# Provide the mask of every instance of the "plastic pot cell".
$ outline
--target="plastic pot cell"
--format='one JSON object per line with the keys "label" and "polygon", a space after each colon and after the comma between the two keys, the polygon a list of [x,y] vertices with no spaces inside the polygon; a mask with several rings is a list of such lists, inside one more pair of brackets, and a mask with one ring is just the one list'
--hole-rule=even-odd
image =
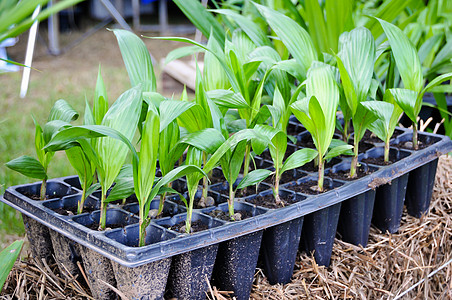
{"label": "plastic pot cell", "polygon": [[438,159],[436,159],[414,170],[409,173],[405,203],[409,214],[415,217],[420,218],[422,215],[428,213],[429,208],[435,179]]}
{"label": "plastic pot cell", "polygon": [[341,202],[309,214],[304,217],[304,222],[302,232],[302,237],[301,246],[308,254],[312,253],[318,265],[329,267],[334,240],[341,208]]}
{"label": "plastic pot cell", "polygon": [[44,225],[30,217],[24,214],[22,214],[23,221],[26,234],[30,244],[30,248],[32,252],[33,257],[41,264],[44,259],[48,265],[53,264],[54,260],[53,255],[53,249],[49,229]]}
{"label": "plastic pot cell", "polygon": [[81,254],[85,272],[91,292],[93,296],[96,300],[103,300],[116,299],[118,298],[116,292],[110,286],[116,287],[116,281],[112,265],[111,260],[96,252],[90,249],[79,244],[79,253]]}
{"label": "plastic pot cell", "polygon": [[[155,261],[136,267],[127,267],[119,264],[113,261],[111,263],[118,289],[129,299],[162,299],[165,292],[171,262],[171,258],[165,258],[160,260]],[[116,229],[106,233],[106,236],[124,245],[131,247],[135,247],[138,245],[139,233],[138,223],[125,227],[125,230],[121,229]],[[174,238],[176,234],[157,226],[151,224],[146,229],[145,245],[149,245]]]}
{"label": "plastic pot cell", "polygon": [[213,275],[212,283],[221,290],[229,291],[233,291],[233,296],[238,300],[245,300],[249,299],[250,292],[259,255],[259,250],[261,245],[263,230],[262,230],[221,243],[218,252]]}
{"label": "plastic pot cell", "polygon": [[409,173],[406,174],[394,179],[389,183],[379,186],[376,190],[374,210],[372,221],[373,224],[383,232],[395,233],[399,230],[402,215]]}
{"label": "plastic pot cell", "polygon": [[50,230],[50,235],[52,242],[56,262],[61,274],[63,274],[69,281],[73,278],[83,281],[83,278],[80,269],[78,265],[82,263],[81,257],[79,253],[77,244],[68,238],[61,234],[53,230]]}
{"label": "plastic pot cell", "polygon": [[[208,283],[211,277],[216,256],[217,256],[218,244],[214,244],[181,254],[172,257],[171,266],[168,279],[166,295],[170,298],[185,299],[204,299],[208,288]],[[213,228],[224,224],[224,222],[217,220],[205,215],[197,213],[193,213],[192,218],[192,229],[194,229],[194,224],[198,223],[200,228]],[[180,214],[170,218],[166,218],[155,221],[157,225],[173,228],[178,225],[185,225],[186,214]],[[199,234],[203,236],[203,230],[191,234],[194,235]]]}
{"label": "plastic pot cell", "polygon": [[261,247],[261,256],[263,260],[264,272],[267,277],[270,284],[276,284],[278,283],[285,284],[291,281],[301,234],[304,218],[302,217],[265,229]]}
{"label": "plastic pot cell", "polygon": [[[53,249],[49,229],[41,223],[26,215],[22,214],[24,225],[28,240],[29,240],[33,256],[41,263],[43,258],[48,264],[54,263],[53,254]],[[46,192],[47,198],[53,198],[57,199],[76,193],[76,192],[67,185],[56,181],[49,180],[47,183]],[[40,201],[39,199],[41,183],[35,183],[19,186],[16,190],[17,192],[28,198],[36,201]]]}
{"label": "plastic pot cell", "polygon": [[338,231],[341,235],[343,241],[357,245],[367,246],[370,228],[374,205],[376,192],[372,190],[367,191],[367,192],[360,194],[342,202],[342,203],[338,227]]}

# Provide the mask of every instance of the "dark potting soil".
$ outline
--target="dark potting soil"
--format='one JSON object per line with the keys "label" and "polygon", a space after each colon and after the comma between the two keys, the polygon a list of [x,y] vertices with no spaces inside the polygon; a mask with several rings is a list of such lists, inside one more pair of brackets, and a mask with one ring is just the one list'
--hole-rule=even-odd
{"label": "dark potting soil", "polygon": [[330,189],[324,186],[324,190],[321,192],[315,189],[316,186],[317,188],[317,180],[311,180],[303,182],[302,182],[298,184],[285,187],[285,188],[295,192],[302,193],[310,195],[316,195],[329,191]]}
{"label": "dark potting soil", "polygon": [[[191,233],[199,232],[205,230],[209,229],[208,225],[199,220],[192,222],[191,227]],[[169,225],[161,225],[164,227],[170,230],[181,233],[185,233],[185,221],[183,221],[181,222],[171,226]]]}
{"label": "dark potting soil", "polygon": [[250,199],[245,199],[246,202],[259,206],[267,208],[274,209],[284,207],[293,204],[297,202],[290,194],[285,196],[280,196],[281,203],[277,204],[273,195],[274,194],[269,194],[264,196],[258,195],[257,197]]}
{"label": "dark potting soil", "polygon": [[[221,210],[213,210],[208,213],[207,214],[212,217],[225,221],[232,221],[229,216],[229,213]],[[242,210],[234,210],[235,214],[234,215],[235,221],[245,220],[246,219],[252,217],[252,216],[251,212]]]}
{"label": "dark potting soil", "polygon": [[[293,175],[292,171],[287,171],[289,172],[284,172],[280,178],[280,185],[283,184],[293,181],[295,181],[300,178],[295,178]],[[266,183],[273,185],[274,183],[274,176],[269,176],[263,181]]]}
{"label": "dark potting soil", "polygon": [[[318,170],[318,165],[316,166],[314,166],[314,161],[312,161],[308,163],[297,169],[300,170],[308,172],[317,172]],[[336,158],[334,158],[329,161],[330,162],[326,162],[324,168],[329,168],[338,163],[341,162],[340,159]]]}
{"label": "dark potting soil", "polygon": [[[112,223],[114,224],[108,224],[107,223],[105,231],[106,230],[114,229],[118,228],[122,228],[130,224],[116,223]],[[93,222],[93,223],[86,227],[92,230],[98,230],[99,228],[99,223],[97,222]]]}
{"label": "dark potting soil", "polygon": [[389,154],[389,160],[388,162],[384,162],[384,156],[377,157],[375,158],[371,157],[363,159],[361,161],[368,164],[372,164],[376,165],[383,166],[389,165],[397,161],[397,158],[395,153],[391,152]]}
{"label": "dark potting soil", "polygon": [[110,202],[111,204],[122,205],[134,203],[138,203],[138,198],[137,200],[136,195],[132,195],[128,197],[125,200],[123,199],[118,200]]}
{"label": "dark potting soil", "polygon": [[[214,199],[210,196],[206,197],[208,198],[205,204],[201,203],[200,202],[201,198],[195,197],[193,205],[194,210],[195,209],[200,209],[213,206],[216,204]],[[181,200],[178,198],[170,200],[172,201],[179,205],[185,206],[185,203]],[[186,200],[189,201],[189,199],[187,196]]]}
{"label": "dark potting soil", "polygon": [[252,185],[254,186],[249,186],[245,189],[243,189],[237,192],[235,196],[238,197],[246,197],[252,195],[257,194],[268,189],[268,187],[263,185],[258,185],[257,190],[256,192],[256,185]]}
{"label": "dark potting soil", "polygon": [[[410,150],[414,150],[413,147],[412,141],[405,141],[395,144],[391,144],[391,146],[396,148]],[[431,141],[428,143],[423,143],[423,142],[418,140],[418,150],[424,149],[428,147],[434,143],[435,142]]]}
{"label": "dark potting soil", "polygon": [[302,127],[298,127],[298,126],[292,124],[288,124],[287,128],[286,129],[286,133],[289,135],[295,136],[305,131]]}
{"label": "dark potting soil", "polygon": [[374,147],[374,145],[365,141],[361,140],[358,146],[358,151],[359,153],[363,153],[370,149]]}
{"label": "dark potting soil", "polygon": [[371,131],[367,130],[364,135],[362,139],[361,140],[362,142],[373,143],[383,143],[383,141],[374,134]]}
{"label": "dark potting soil", "polygon": [[[68,216],[72,216],[77,214],[77,207],[69,207],[67,208],[61,208],[51,209],[55,212],[61,215]],[[98,209],[94,208],[96,207],[91,207],[84,207],[82,213],[90,213]]]}
{"label": "dark potting soil", "polygon": [[[31,193],[27,192],[23,192],[23,195],[33,200],[40,201],[40,195],[38,195]],[[60,196],[56,195],[47,195],[47,193],[44,200],[47,200],[61,198]]]}
{"label": "dark potting soil", "polygon": [[349,175],[350,171],[349,170],[345,170],[337,171],[334,172],[331,170],[325,175],[329,177],[329,178],[341,180],[346,181],[350,181],[361,178],[372,173],[371,171],[366,171],[363,166],[358,166],[356,173],[357,176],[354,178],[350,178]]}

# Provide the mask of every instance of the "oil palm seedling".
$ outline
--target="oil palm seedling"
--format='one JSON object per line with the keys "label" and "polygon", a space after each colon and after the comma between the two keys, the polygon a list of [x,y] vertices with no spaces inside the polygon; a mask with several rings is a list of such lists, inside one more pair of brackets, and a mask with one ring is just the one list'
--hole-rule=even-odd
{"label": "oil palm seedling", "polygon": [[286,171],[300,167],[314,159],[319,154],[315,150],[307,148],[298,150],[293,153],[284,161],[285,153],[286,155],[288,137],[286,131],[287,125],[291,114],[290,105],[294,103],[300,93],[296,92],[286,104],[283,97],[278,88],[276,88],[273,99],[272,105],[266,105],[271,115],[271,125],[273,126],[259,124],[254,128],[263,135],[268,137],[271,142],[268,147],[273,162],[274,172],[268,171],[266,176],[273,175],[273,192],[275,199],[277,205],[281,203],[279,192],[280,181],[282,174]]}
{"label": "oil palm seedling", "polygon": [[[258,123],[263,121],[260,112],[263,92],[265,87],[265,83],[272,69],[264,70],[264,76],[259,80],[256,75],[262,61],[257,58],[251,58],[249,54],[257,48],[249,38],[249,37],[240,30],[233,32],[231,41],[226,40],[224,48],[221,47],[219,42],[211,35],[206,46],[189,39],[171,37],[158,39],[165,39],[189,43],[198,47],[198,50],[192,48],[191,52],[201,50],[206,51],[205,64],[207,66],[205,78],[205,85],[217,89],[207,91],[207,96],[220,107],[220,111],[225,112],[229,109],[237,109],[240,117],[244,123],[243,128],[252,128]],[[245,157],[244,174],[245,176],[249,170],[251,150],[251,144],[246,145]],[[221,81],[213,78],[220,74]],[[177,56],[170,54],[170,58],[176,58]],[[190,53],[184,52],[185,56]]]}
{"label": "oil palm seedling", "polygon": [[[139,246],[145,246],[146,228],[149,224],[151,218],[149,214],[150,208],[150,201],[160,193],[164,193],[170,189],[165,186],[170,182],[186,174],[188,182],[190,176],[198,175],[202,176],[206,175],[196,165],[184,165],[172,170],[167,173],[155,183],[155,177],[157,166],[157,160],[159,155],[159,151],[161,132],[160,128],[161,124],[160,116],[152,109],[149,109],[143,126],[140,151],[133,161],[134,185],[136,194],[139,204]],[[188,164],[192,161],[188,155],[187,160]]]}
{"label": "oil palm seedling", "polygon": [[350,178],[356,177],[356,173],[358,160],[359,143],[368,127],[375,119],[373,114],[367,108],[376,102],[371,100],[366,106],[362,104],[367,100],[372,81],[376,52],[374,39],[370,31],[364,27],[360,27],[344,33],[340,36],[340,51],[336,58],[340,73],[346,101],[347,109],[350,113],[354,132],[354,153],[350,169]]}
{"label": "oil palm seedling", "polygon": [[351,148],[347,145],[342,145],[329,149],[334,133],[336,118],[336,114],[339,98],[339,90],[330,66],[319,62],[314,62],[307,74],[306,87],[306,97],[296,101],[290,107],[295,116],[304,126],[310,133],[314,142],[318,155],[317,159],[318,165],[318,184],[316,188],[319,192],[324,191],[324,162],[329,159],[349,150]]}
{"label": "oil palm seedling", "polygon": [[[181,139],[172,152],[173,157],[179,157],[184,151],[188,147],[185,164],[191,164],[199,167],[203,166],[203,170],[205,174],[209,173],[213,168],[220,164],[224,175],[229,185],[229,194],[228,203],[229,217],[234,221],[234,201],[236,189],[241,189],[259,182],[263,180],[268,175],[266,171],[260,170],[255,170],[245,175],[238,185],[234,189],[234,184],[238,179],[241,167],[244,161],[243,154],[248,143],[253,140],[255,145],[259,145],[258,148],[263,150],[271,141],[257,131],[252,129],[243,129],[232,135],[226,141],[222,134],[217,130],[212,128],[207,128],[190,134]],[[199,181],[205,176],[199,174],[191,174],[186,176],[189,196],[189,201],[186,203],[187,209],[186,233],[190,233],[191,217],[195,196]],[[212,154],[204,164],[203,153]]]}
{"label": "oil palm seedling", "polygon": [[[104,230],[106,226],[107,196],[107,192],[113,184],[119,173],[124,163],[129,151],[133,147],[130,143],[135,134],[139,119],[142,106],[142,91],[138,88],[132,88],[121,95],[113,104],[105,114],[100,125],[86,125],[70,127],[60,131],[51,139],[44,149],[52,150],[65,150],[74,146],[80,146],[83,151],[96,166],[97,174],[101,189],[101,214],[99,222],[99,229]],[[86,139],[97,138],[92,143]]]}
{"label": "oil palm seedling", "polygon": [[273,183],[273,194],[277,205],[281,204],[279,192],[280,182],[283,173],[289,170],[295,169],[300,167],[311,161],[319,155],[318,151],[308,148],[297,150],[284,160],[287,147],[287,134],[282,130],[266,125],[257,125],[255,129],[269,138],[272,143],[269,146],[269,150],[273,163],[274,171],[267,170],[267,176],[272,175],[274,176]]}
{"label": "oil palm seedling", "polygon": [[[228,133],[224,122],[223,115],[218,107],[206,93],[202,76],[199,68],[197,68],[196,85],[197,87],[194,101],[181,101],[182,105],[184,102],[186,105],[191,104],[191,106],[183,112],[180,115],[178,119],[179,124],[189,132],[193,134],[202,130],[209,129],[214,129],[223,137],[227,137]],[[201,201],[203,203],[208,203],[208,178],[203,176],[203,183]],[[208,157],[208,152],[201,150],[202,154],[202,164],[206,164]],[[191,158],[195,160],[195,155]],[[173,161],[179,157],[174,157]],[[194,149],[192,152],[196,152]]]}
{"label": "oil palm seedling", "polygon": [[428,91],[444,82],[452,78],[452,73],[443,74],[433,79],[424,87],[424,80],[420,60],[416,49],[412,43],[402,31],[397,27],[381,19],[377,19],[380,23],[389,42],[395,62],[404,86],[403,88],[392,89],[391,92],[395,102],[399,105],[412,122],[413,126],[413,137],[412,139],[413,149],[417,150],[419,148],[418,137],[418,123],[417,118],[421,109],[423,96]]}
{"label": "oil palm seedling", "polygon": [[401,108],[395,103],[394,98],[391,91],[385,93],[383,101],[371,101],[374,103],[370,103],[370,101],[363,102],[363,105],[375,115],[377,119],[373,122],[368,125],[368,128],[379,138],[385,143],[384,150],[384,162],[388,164],[389,160],[390,140],[394,132],[396,126],[400,117],[403,112]]}
{"label": "oil palm seedling", "polygon": [[46,191],[48,175],[48,167],[55,153],[56,152],[43,149],[55,133],[65,126],[70,126],[69,122],[76,120],[78,117],[78,113],[64,100],[61,99],[56,101],[49,114],[48,120],[43,129],[35,119],[33,119],[35,124],[35,138],[34,142],[36,154],[38,159],[25,155],[12,160],[6,163],[7,167],[28,177],[34,178],[42,180],[40,192],[40,200],[44,200],[46,197]]}
{"label": "oil palm seedling", "polygon": [[207,172],[214,168],[219,163],[229,186],[228,209],[230,219],[234,221],[234,206],[235,194],[238,189],[242,189],[260,182],[268,176],[268,170],[255,170],[248,173],[243,172],[243,177],[236,187],[234,189],[234,184],[238,179],[241,167],[244,162],[243,155],[248,144],[252,143],[255,153],[260,154],[271,142],[267,136],[263,135],[258,131],[254,129],[243,129],[234,134],[221,144],[206,163],[203,170]]}

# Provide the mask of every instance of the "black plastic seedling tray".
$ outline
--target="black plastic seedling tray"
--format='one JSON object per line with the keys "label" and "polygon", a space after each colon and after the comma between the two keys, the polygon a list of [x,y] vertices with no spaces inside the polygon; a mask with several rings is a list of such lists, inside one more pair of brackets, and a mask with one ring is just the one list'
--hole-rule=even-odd
{"label": "black plastic seedling tray", "polygon": [[[354,181],[346,181],[326,179],[334,188],[327,192],[317,195],[297,194],[300,201],[289,206],[277,209],[266,209],[252,217],[241,221],[231,222],[220,221],[204,214],[199,210],[195,210],[193,219],[202,219],[209,224],[209,229],[189,235],[174,232],[161,226],[162,219],[151,222],[151,227],[158,227],[164,236],[160,242],[141,247],[127,246],[137,239],[136,220],[136,209],[131,205],[126,206],[112,205],[129,224],[123,228],[114,229],[101,232],[87,228],[84,224],[93,218],[95,212],[75,216],[58,214],[53,209],[74,203],[80,191],[77,187],[77,181],[74,176],[49,180],[49,190],[64,192],[59,199],[40,201],[33,200],[23,194],[25,190],[39,190],[40,183],[36,183],[10,187],[6,191],[1,201],[59,233],[86,247],[96,251],[106,257],[126,267],[134,267],[232,239],[299,218],[322,209],[342,202],[379,186],[437,159],[441,155],[452,151],[452,143],[449,137],[426,133],[419,133],[421,141],[433,141],[431,145],[424,149],[416,151],[394,149],[390,151],[404,153],[397,157],[397,161],[387,166],[368,165],[374,172]],[[184,213],[184,208],[168,200],[165,209],[173,213]],[[374,147],[359,156],[363,158],[381,152],[383,144],[374,143]],[[408,141],[411,137],[411,130],[399,129],[405,132],[391,142],[396,145],[399,141]],[[302,167],[298,172],[302,177],[298,180],[304,180],[308,177],[316,178],[316,172],[304,172]],[[350,162],[350,157],[343,157],[330,170],[334,170]],[[96,198],[91,197],[87,203],[97,209]],[[227,199],[212,187],[212,193],[218,193],[218,199]],[[300,131],[299,125],[290,123],[290,126]],[[158,201],[154,200],[151,205],[158,205]]]}

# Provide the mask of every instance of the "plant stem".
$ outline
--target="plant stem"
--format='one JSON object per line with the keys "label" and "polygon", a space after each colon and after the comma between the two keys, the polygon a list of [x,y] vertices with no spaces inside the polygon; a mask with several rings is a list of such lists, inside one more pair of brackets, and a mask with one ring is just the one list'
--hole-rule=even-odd
{"label": "plant stem", "polygon": [[47,178],[44,178],[42,181],[40,191],[40,200],[45,200],[46,196],[46,190],[47,182]]}
{"label": "plant stem", "polygon": [[389,150],[390,148],[389,139],[385,142],[384,151],[384,162],[387,163],[389,162]]}
{"label": "plant stem", "polygon": [[84,178],[83,182],[82,195],[78,204],[77,214],[81,214],[83,211],[84,204],[86,196],[87,182],[87,178]]}
{"label": "plant stem", "polygon": [[350,178],[354,178],[358,175],[356,174],[358,161],[359,140],[358,142],[355,136],[354,147],[354,155],[351,162],[350,171]]}
{"label": "plant stem", "polygon": [[[139,216],[139,247],[145,246],[146,229],[150,221],[150,219],[144,217],[144,207],[140,206],[142,205],[140,203]],[[144,204],[144,199],[143,202]]]}
{"label": "plant stem", "polygon": [[[160,195],[160,199],[158,211],[157,216],[158,216],[162,213],[164,206],[164,204],[167,193],[166,192]],[[166,186],[170,188],[172,187],[172,182],[171,182],[166,185]]]}
{"label": "plant stem", "polygon": [[417,122],[413,122],[413,136],[412,140],[413,144],[413,148],[414,150],[418,150],[419,147],[418,142],[418,129]]}
{"label": "plant stem", "polygon": [[344,142],[348,143],[349,136],[348,136],[349,120],[344,120],[343,134],[343,138]]}
{"label": "plant stem", "polygon": [[322,157],[319,155],[318,175],[318,190],[319,192],[323,192],[324,178],[324,164],[323,157]]}
{"label": "plant stem", "polygon": [[233,188],[233,184],[231,183],[229,183],[229,194],[228,205],[229,215],[230,219],[234,221],[234,216],[233,218],[234,212],[234,202],[235,194]]}
{"label": "plant stem", "polygon": [[146,226],[142,226],[145,225],[140,216],[139,227],[139,247],[145,246]]}
{"label": "plant stem", "polygon": [[275,201],[275,202],[278,206],[281,202],[279,194],[280,175],[279,172],[280,172],[279,168],[276,168],[275,171],[274,188],[274,192],[273,190]]}
{"label": "plant stem", "polygon": [[101,204],[100,210],[101,214],[100,215],[99,228],[97,229],[101,230],[105,230],[106,226],[106,215],[107,209],[105,201],[106,199],[106,192],[103,187],[102,189]]}
{"label": "plant stem", "polygon": [[77,214],[81,214],[83,211],[84,204],[85,200],[86,191],[85,188],[83,188],[82,193],[82,195],[78,203],[78,205]]}
{"label": "plant stem", "polygon": [[190,197],[189,204],[187,209],[186,226],[185,231],[188,235],[191,231],[191,226],[193,207],[194,199],[196,192],[196,188],[195,191],[190,193]]}

